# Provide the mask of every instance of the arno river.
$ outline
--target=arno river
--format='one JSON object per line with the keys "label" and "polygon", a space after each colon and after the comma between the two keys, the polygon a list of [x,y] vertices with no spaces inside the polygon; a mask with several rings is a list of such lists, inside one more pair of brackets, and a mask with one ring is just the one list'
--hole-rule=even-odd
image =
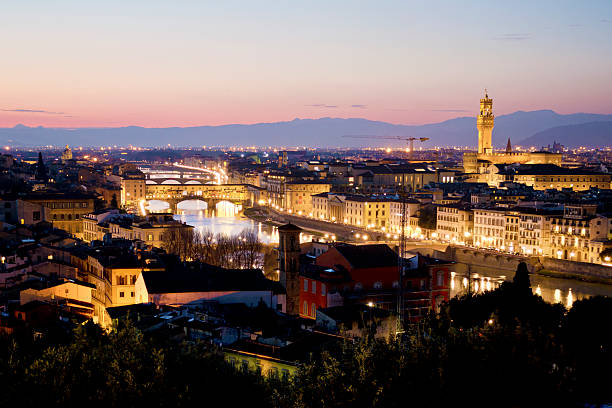
{"label": "arno river", "polygon": [[[559,302],[570,308],[574,301],[588,296],[599,295],[612,296],[612,285],[584,282],[578,280],[555,278],[536,274],[530,276],[533,290],[549,302]],[[198,230],[209,230],[215,233],[231,235],[239,235],[242,231],[249,230],[256,231],[261,241],[267,244],[274,244],[278,242],[278,231],[276,227],[251,220],[247,218],[234,216],[206,217],[203,212],[196,211],[195,213],[189,212],[179,215],[175,215],[175,218],[193,226]],[[492,273],[471,274],[470,290],[477,292],[493,289],[505,279],[509,279],[513,277]],[[467,291],[467,276],[453,273],[451,280],[451,296]],[[314,236],[304,232],[301,238],[302,242],[309,242]]]}

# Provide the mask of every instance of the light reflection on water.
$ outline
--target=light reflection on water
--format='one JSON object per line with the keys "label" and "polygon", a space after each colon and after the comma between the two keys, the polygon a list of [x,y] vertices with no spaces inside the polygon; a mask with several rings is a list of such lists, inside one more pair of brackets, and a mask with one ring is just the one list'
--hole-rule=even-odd
{"label": "light reflection on water", "polygon": [[[239,235],[244,231],[255,231],[259,237],[260,241],[266,244],[278,244],[279,240],[278,231],[278,227],[257,222],[245,217],[205,217],[202,213],[190,214],[174,214],[174,218],[194,227],[200,232],[208,230],[214,234],[221,234],[231,236],[235,236]],[[300,233],[300,242],[307,242],[312,241],[312,234]]]}
{"label": "light reflection on water", "polygon": [[[576,300],[578,300],[597,295],[612,296],[612,285],[584,282],[574,280],[554,278],[541,275],[530,275],[533,292],[541,297],[546,301],[550,303],[562,303],[566,308],[571,308]],[[470,290],[477,293],[481,293],[495,289],[505,280],[507,280],[505,276],[493,277],[483,276],[482,274],[472,273],[469,281],[466,275],[461,275],[451,272],[451,296],[460,295],[468,291],[468,282],[471,282]]]}

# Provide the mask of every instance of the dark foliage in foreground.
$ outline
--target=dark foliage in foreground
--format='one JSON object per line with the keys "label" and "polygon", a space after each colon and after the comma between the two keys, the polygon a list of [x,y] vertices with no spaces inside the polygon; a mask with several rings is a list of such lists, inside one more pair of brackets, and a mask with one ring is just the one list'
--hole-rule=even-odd
{"label": "dark foliage in foreground", "polygon": [[418,325],[409,329],[401,341],[378,341],[367,339],[355,343],[347,342],[340,353],[326,353],[301,368],[298,375],[289,382],[265,379],[256,374],[238,371],[226,364],[219,350],[204,345],[178,344],[144,336],[129,323],[107,335],[93,325],[81,326],[68,338],[51,336],[41,341],[4,337],[0,345],[0,382],[3,386],[0,405],[113,407],[136,406],[186,406],[313,407],[496,406],[580,406],[611,401],[609,382],[612,302],[609,298],[597,297],[575,302],[569,313],[560,305],[548,304],[528,290],[528,280],[520,278],[493,291],[452,300],[440,315],[430,317]]}

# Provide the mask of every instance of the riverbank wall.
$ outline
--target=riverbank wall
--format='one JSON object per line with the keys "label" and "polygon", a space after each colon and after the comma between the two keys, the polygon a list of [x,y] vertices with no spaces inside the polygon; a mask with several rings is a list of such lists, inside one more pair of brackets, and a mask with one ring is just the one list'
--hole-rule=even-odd
{"label": "riverbank wall", "polygon": [[519,264],[525,262],[530,273],[568,279],[573,279],[608,284],[612,284],[612,268],[602,265],[555,259],[546,257],[528,257],[499,253],[492,251],[449,245],[444,251],[427,248],[415,248],[410,252],[417,252],[423,255],[431,256],[448,261],[457,262],[456,272],[460,274],[467,273],[468,269],[471,273],[481,273],[494,274],[498,276],[513,276]]}

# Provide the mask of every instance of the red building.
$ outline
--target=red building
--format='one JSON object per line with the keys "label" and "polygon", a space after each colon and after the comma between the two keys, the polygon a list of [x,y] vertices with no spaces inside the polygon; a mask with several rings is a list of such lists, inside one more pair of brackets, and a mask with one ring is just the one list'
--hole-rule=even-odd
{"label": "red building", "polygon": [[[385,244],[358,245],[338,244],[316,258],[313,264],[302,266],[300,274],[300,317],[315,318],[317,309],[346,304],[368,304],[395,312],[397,299],[399,281],[398,254]],[[417,320],[430,310],[436,310],[441,303],[448,300],[450,296],[450,268],[452,264],[437,259],[416,255],[407,259],[403,283],[405,319],[412,321]]]}

